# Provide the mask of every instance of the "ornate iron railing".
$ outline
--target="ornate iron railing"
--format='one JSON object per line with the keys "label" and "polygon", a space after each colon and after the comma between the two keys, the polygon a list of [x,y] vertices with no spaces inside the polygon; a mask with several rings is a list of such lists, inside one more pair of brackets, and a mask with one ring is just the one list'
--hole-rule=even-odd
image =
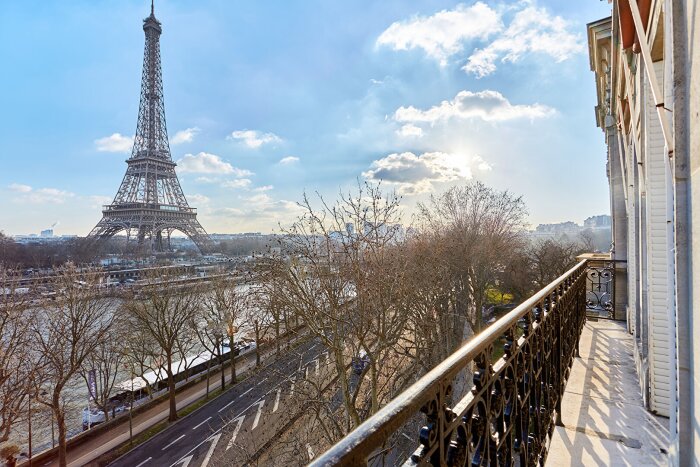
{"label": "ornate iron railing", "polygon": [[615,261],[608,259],[601,259],[599,260],[589,259],[587,268],[586,301],[587,311],[591,313],[597,314],[601,317],[614,318],[615,282]]}
{"label": "ornate iron railing", "polygon": [[[377,464],[387,440],[419,411],[425,414],[427,421],[416,440],[421,446],[406,460],[406,465],[462,465],[485,466],[543,465],[555,424],[561,425],[561,401],[586,317],[587,261],[583,260],[566,273],[517,307],[467,343],[313,462],[313,466],[340,465],[366,465],[370,458]],[[452,388],[456,375],[471,364],[475,365],[472,391],[454,404],[452,400]],[[491,364],[495,344],[505,336],[504,354],[495,364]]]}

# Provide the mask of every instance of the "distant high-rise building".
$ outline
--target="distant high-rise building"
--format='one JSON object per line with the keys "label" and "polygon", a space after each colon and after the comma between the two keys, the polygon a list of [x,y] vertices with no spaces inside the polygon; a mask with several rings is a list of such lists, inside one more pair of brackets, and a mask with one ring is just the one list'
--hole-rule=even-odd
{"label": "distant high-rise building", "polygon": [[54,235],[53,229],[45,229],[47,230],[42,230],[40,233],[40,237],[47,238],[53,237]]}

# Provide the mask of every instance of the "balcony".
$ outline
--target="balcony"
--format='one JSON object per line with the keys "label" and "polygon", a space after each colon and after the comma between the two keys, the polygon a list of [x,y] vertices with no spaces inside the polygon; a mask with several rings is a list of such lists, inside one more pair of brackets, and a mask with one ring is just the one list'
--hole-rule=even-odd
{"label": "balcony", "polygon": [[[633,338],[627,334],[625,324],[607,318],[615,316],[615,263],[607,256],[587,255],[573,268],[476,336],[317,459],[312,465],[541,465],[586,465],[631,465],[648,462],[663,462],[668,442],[664,424],[645,410],[636,377],[632,352]],[[452,394],[456,378],[466,373],[472,375],[473,386],[467,394]],[[423,413],[423,426],[410,437],[418,413]]]}
{"label": "balcony", "polygon": [[103,213],[131,211],[138,211],[149,210],[174,212],[191,213],[196,214],[196,209],[188,206],[183,206],[153,203],[147,203],[136,202],[132,203],[115,204],[107,205],[103,205]]}

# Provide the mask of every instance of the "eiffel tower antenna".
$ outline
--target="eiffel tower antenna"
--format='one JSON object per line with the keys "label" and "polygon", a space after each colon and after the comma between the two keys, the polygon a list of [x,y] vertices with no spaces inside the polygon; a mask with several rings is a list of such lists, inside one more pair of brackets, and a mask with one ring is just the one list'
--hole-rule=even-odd
{"label": "eiffel tower antenna", "polygon": [[170,250],[170,235],[177,230],[188,236],[202,252],[208,250],[212,242],[208,235],[196,219],[196,209],[189,206],[178,179],[170,151],[165,115],[159,38],[162,31],[161,23],[155,18],[152,0],[150,16],[143,20],[145,42],[140,101],[136,133],[131,155],[127,161],[127,170],[119,189],[112,203],[103,207],[103,217],[87,237],[98,240],[108,238],[122,231],[126,232],[127,241],[136,240],[140,246],[149,247],[153,251]]}

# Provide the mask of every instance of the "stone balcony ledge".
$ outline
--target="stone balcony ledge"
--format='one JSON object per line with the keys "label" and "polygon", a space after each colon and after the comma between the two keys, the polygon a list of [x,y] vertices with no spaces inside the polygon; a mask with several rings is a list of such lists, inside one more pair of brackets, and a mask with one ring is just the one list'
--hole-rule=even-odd
{"label": "stone balcony ledge", "polygon": [[668,419],[653,415],[645,409],[635,368],[633,352],[633,337],[627,333],[624,322],[589,318],[583,329],[580,342],[580,358],[575,358],[562,403],[562,420],[565,427],[556,427],[551,443],[546,465],[550,467],[571,466],[623,466],[668,465]]}

